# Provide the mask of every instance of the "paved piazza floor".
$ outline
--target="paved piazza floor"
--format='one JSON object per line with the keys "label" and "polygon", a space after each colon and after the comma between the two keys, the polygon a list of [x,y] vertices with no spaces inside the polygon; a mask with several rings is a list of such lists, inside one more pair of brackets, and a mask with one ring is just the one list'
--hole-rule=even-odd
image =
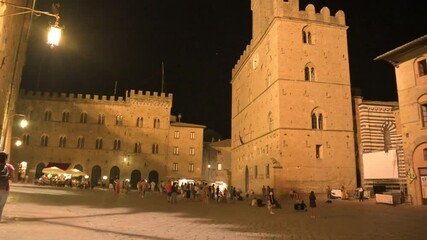
{"label": "paved piazza floor", "polygon": [[291,199],[279,199],[283,209],[276,209],[274,215],[270,215],[266,208],[249,207],[248,200],[229,203],[206,203],[181,199],[174,205],[167,203],[165,196],[158,194],[149,195],[145,198],[141,198],[134,192],[116,197],[110,192],[98,190],[81,190],[62,188],[41,187],[32,185],[13,184],[3,215],[7,222],[0,223],[0,239],[33,240],[103,239],[114,240],[137,239],[167,240],[172,239],[213,239],[275,239],[304,240],[341,239],[346,240],[359,239],[410,240],[427,239],[427,206],[412,206],[404,204],[395,206],[375,203],[374,198],[361,203],[354,200],[335,200],[328,205],[320,196],[315,219],[310,218],[308,212],[294,212]]}

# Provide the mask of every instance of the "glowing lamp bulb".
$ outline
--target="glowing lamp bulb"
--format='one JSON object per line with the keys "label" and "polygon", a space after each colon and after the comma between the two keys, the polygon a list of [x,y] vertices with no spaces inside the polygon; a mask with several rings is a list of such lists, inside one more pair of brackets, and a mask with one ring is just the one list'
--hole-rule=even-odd
{"label": "glowing lamp bulb", "polygon": [[53,47],[54,46],[58,46],[59,44],[62,32],[62,30],[59,26],[55,25],[51,25],[48,34],[48,39],[47,43]]}

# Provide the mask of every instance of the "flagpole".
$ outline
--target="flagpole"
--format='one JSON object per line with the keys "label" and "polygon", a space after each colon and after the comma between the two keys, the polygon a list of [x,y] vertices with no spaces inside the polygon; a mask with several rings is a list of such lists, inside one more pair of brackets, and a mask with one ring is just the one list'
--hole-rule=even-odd
{"label": "flagpole", "polygon": [[115,82],[113,94],[115,98],[117,91],[117,79]]}
{"label": "flagpole", "polygon": [[162,60],[162,80],[161,93],[163,93],[164,85],[164,63]]}

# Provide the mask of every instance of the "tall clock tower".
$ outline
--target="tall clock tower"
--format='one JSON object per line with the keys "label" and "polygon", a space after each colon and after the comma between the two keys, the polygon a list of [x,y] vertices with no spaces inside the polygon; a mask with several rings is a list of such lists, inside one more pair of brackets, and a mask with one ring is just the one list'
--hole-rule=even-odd
{"label": "tall clock tower", "polygon": [[292,189],[301,192],[324,192],[325,186],[355,188],[356,178],[352,112],[347,42],[347,29],[344,12],[339,11],[332,15],[327,7],[322,8],[319,13],[311,3],[303,10],[299,10],[299,0],[252,0],[251,6],[253,15],[253,31],[252,40],[235,65],[232,76],[232,185],[245,191],[252,189],[259,193],[263,185],[273,187],[277,194],[286,194]]}

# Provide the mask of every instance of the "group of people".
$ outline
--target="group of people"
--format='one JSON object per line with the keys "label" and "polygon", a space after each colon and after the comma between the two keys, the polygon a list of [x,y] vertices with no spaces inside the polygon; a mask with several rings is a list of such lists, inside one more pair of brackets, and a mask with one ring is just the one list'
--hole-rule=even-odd
{"label": "group of people", "polygon": [[[365,198],[365,189],[361,186],[355,189],[355,191],[354,198],[359,200],[359,202],[363,202]],[[345,186],[341,186],[340,190],[341,192],[341,198],[342,200],[346,200],[350,198],[350,195]],[[327,202],[330,203],[332,198],[334,198],[331,187],[328,185],[326,189],[327,198]]]}

